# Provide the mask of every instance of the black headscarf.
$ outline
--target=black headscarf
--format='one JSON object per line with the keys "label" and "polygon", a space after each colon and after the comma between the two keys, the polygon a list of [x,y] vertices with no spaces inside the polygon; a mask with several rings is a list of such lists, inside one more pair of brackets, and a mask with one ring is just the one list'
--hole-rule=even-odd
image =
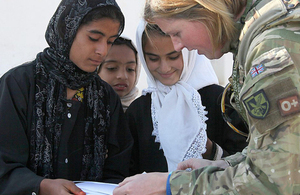
{"label": "black headscarf", "polygon": [[[64,100],[66,99],[66,89],[68,88],[76,90],[84,87],[84,95],[83,102],[86,106],[85,111],[84,148],[82,162],[81,180],[92,180],[99,181],[102,177],[102,171],[106,152],[105,137],[110,120],[109,115],[110,111],[106,98],[107,92],[96,72],[90,73],[84,71],[78,68],[73,62],[69,60],[69,54],[72,44],[82,20],[87,13],[96,8],[103,6],[114,6],[121,12],[120,9],[115,0],[62,0],[55,13],[49,23],[45,36],[50,47],[37,55],[35,75],[36,85],[35,105],[34,110],[31,133],[30,152],[30,168],[38,175],[48,178],[56,178],[54,167],[57,162],[58,150],[61,134],[61,130],[66,111]],[[119,33],[120,35],[124,28],[124,15],[121,13],[122,18]]]}

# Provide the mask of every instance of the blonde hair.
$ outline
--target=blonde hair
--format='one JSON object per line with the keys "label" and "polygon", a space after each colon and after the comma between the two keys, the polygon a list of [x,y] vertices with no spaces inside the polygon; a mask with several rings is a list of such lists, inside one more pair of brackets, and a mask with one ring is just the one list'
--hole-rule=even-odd
{"label": "blonde hair", "polygon": [[233,40],[237,36],[236,34],[237,30],[235,26],[235,18],[242,10],[246,4],[248,0],[146,0],[144,12],[144,17],[147,22],[152,23],[154,19],[158,18],[171,19],[185,19],[191,21],[198,21],[203,23],[206,27],[209,33],[210,38],[212,41],[214,48],[217,48],[220,43],[224,43]]}

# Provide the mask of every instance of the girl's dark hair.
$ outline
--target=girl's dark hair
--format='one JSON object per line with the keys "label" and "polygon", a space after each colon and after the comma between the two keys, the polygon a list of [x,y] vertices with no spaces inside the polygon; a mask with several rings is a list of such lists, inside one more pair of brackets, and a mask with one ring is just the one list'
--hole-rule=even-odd
{"label": "girl's dark hair", "polygon": [[118,37],[113,43],[113,45],[125,45],[127,46],[134,51],[134,52],[137,57],[137,50],[130,39],[127,39],[122,37]]}
{"label": "girl's dark hair", "polygon": [[[115,45],[125,45],[131,49],[131,51],[132,49],[135,55],[135,59],[138,64],[138,55],[137,55],[138,53],[136,47],[135,47],[130,39],[127,39],[123,37],[118,37],[113,43],[112,48]],[[102,65],[105,60],[100,64],[100,65],[97,71],[97,73],[99,73],[101,69]]]}
{"label": "girl's dark hair", "polygon": [[123,15],[121,11],[117,7],[109,5],[110,6],[106,6],[98,7],[92,10],[82,19],[81,24],[82,25],[87,24],[93,21],[104,18],[109,18],[113,20],[116,20],[120,22],[119,35],[123,32],[124,28],[125,20]]}

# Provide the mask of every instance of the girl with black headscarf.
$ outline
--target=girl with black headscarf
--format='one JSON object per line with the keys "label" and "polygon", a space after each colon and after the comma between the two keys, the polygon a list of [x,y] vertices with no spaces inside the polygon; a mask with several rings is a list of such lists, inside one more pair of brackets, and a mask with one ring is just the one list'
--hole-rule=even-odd
{"label": "girl with black headscarf", "polygon": [[0,81],[0,194],[18,194],[41,193],[58,194],[62,192],[77,194],[81,191],[70,180],[87,180],[113,182],[118,182],[128,175],[128,169],[132,139],[128,130],[123,126],[123,112],[119,97],[112,88],[98,77],[96,70],[106,55],[112,43],[122,32],[124,28],[124,17],[117,3],[113,0],[62,0],[50,21],[45,36],[49,47],[37,55],[35,60],[12,69],[3,76]]}

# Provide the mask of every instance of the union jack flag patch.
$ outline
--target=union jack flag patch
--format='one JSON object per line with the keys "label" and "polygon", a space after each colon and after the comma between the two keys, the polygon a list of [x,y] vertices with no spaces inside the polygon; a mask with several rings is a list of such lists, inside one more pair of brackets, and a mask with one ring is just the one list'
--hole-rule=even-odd
{"label": "union jack flag patch", "polygon": [[258,65],[252,68],[250,72],[252,78],[253,78],[260,74],[266,70],[265,66],[263,64],[259,64],[261,65]]}

